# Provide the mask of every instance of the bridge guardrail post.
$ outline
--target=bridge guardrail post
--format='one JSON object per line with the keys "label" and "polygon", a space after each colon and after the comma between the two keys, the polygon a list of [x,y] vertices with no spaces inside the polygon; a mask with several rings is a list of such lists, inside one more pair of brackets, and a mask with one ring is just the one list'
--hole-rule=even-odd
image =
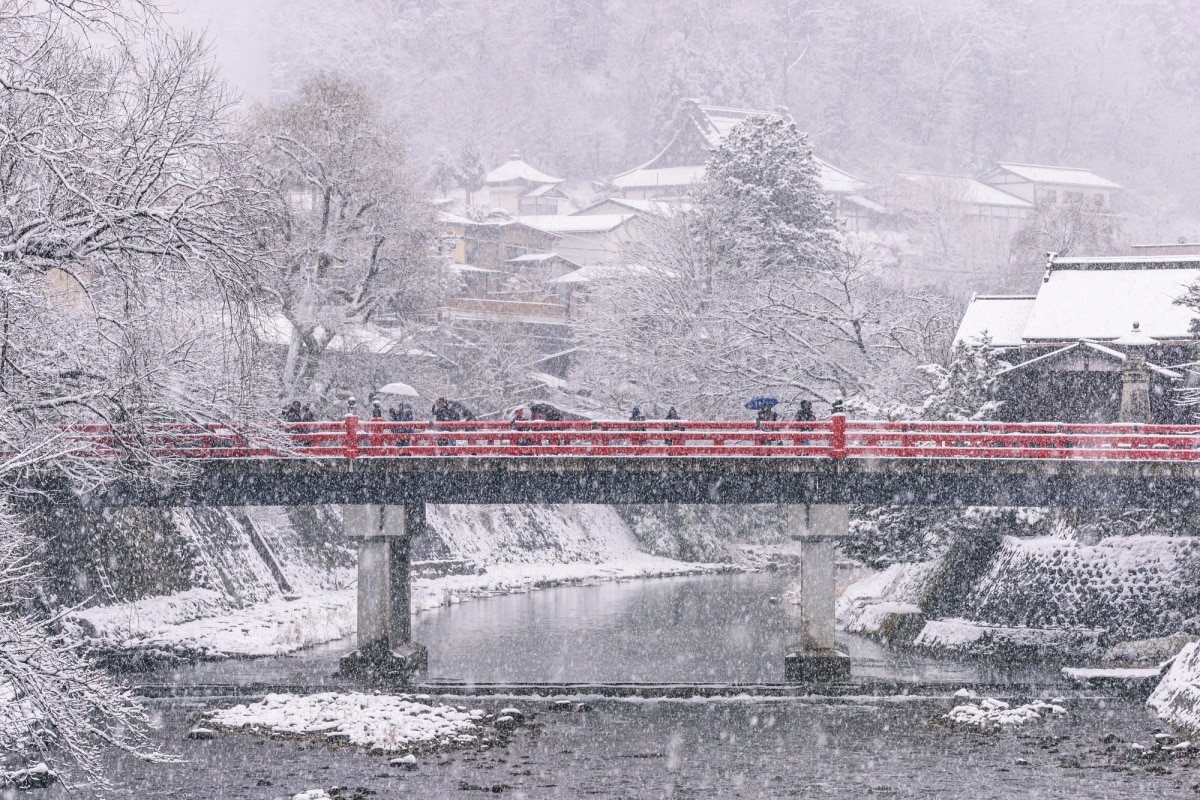
{"label": "bridge guardrail post", "polygon": [[346,458],[357,458],[359,453],[358,432],[359,419],[357,415],[347,414],[345,418],[345,431],[344,454]]}
{"label": "bridge guardrail post", "polygon": [[846,418],[844,413],[838,413],[831,416],[831,447],[830,456],[834,459],[843,459],[847,456],[846,441]]}

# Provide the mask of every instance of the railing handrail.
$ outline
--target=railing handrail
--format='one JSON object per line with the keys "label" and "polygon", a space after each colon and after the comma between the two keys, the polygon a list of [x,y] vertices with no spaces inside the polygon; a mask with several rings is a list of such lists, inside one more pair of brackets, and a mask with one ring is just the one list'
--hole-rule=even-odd
{"label": "railing handrail", "polygon": [[177,458],[335,457],[568,456],[789,456],[815,458],[983,458],[1157,460],[1200,460],[1200,425],[1112,424],[1041,422],[911,421],[849,420],[838,414],[827,420],[756,422],[745,420],[569,420],[403,421],[362,419],[350,413],[341,421],[283,422],[275,436],[255,436],[223,423],[179,423],[135,428],[118,425],[83,424],[66,426],[64,432],[81,455],[97,457],[137,457],[141,454]]}

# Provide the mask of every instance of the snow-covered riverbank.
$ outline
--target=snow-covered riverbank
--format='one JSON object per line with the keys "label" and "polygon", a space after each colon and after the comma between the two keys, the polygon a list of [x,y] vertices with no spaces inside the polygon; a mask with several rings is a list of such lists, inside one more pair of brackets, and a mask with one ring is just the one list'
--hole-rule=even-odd
{"label": "snow-covered riverbank", "polygon": [[[212,590],[200,589],[128,603],[96,607],[75,612],[67,619],[91,645],[110,652],[118,650],[146,655],[149,659],[250,657],[278,655],[353,636],[356,625],[356,589],[352,587],[338,590],[319,590],[293,600],[275,598],[241,608],[232,608],[226,598]],[[635,552],[617,560],[598,563],[516,564],[492,564],[481,574],[448,576],[413,581],[413,609],[419,612],[476,598],[532,591],[543,588],[617,580],[711,573],[733,569],[730,565],[686,563]]]}

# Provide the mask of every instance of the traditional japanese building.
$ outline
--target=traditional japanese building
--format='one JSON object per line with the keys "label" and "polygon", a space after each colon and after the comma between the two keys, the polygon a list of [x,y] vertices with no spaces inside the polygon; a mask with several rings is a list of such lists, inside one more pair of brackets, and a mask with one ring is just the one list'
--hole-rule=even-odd
{"label": "traditional japanese building", "polygon": [[[753,116],[780,116],[780,112],[732,108],[704,105],[692,99],[684,102],[680,110],[677,132],[663,150],[647,162],[614,177],[605,186],[613,196],[631,200],[685,198],[690,186],[703,178],[706,163],[712,150],[719,146],[736,125]],[[868,187],[867,183],[821,159],[813,157],[819,169],[822,188],[834,200],[836,212],[850,230],[866,230],[874,227],[876,218],[885,212],[883,207],[861,195]]]}
{"label": "traditional japanese building", "polygon": [[991,386],[995,399],[1003,401],[997,418],[1008,421],[1055,420],[1066,422],[1103,422],[1130,421],[1175,423],[1194,420],[1193,407],[1183,404],[1181,391],[1196,383],[1197,338],[1193,330],[1198,317],[1196,310],[1177,302],[1200,277],[1200,256],[1130,256],[1126,257],[1052,258],[1038,293],[1032,296],[977,296],[972,299],[956,334],[956,342],[980,341],[986,336],[1008,364]]}

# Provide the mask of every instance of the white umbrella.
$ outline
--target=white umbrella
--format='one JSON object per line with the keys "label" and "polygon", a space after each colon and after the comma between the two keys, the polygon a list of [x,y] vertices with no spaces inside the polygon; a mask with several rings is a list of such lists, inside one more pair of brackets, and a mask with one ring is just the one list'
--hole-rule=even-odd
{"label": "white umbrella", "polygon": [[386,385],[377,391],[382,394],[388,394],[401,396],[420,397],[419,392],[409,385],[401,382],[394,382]]}

